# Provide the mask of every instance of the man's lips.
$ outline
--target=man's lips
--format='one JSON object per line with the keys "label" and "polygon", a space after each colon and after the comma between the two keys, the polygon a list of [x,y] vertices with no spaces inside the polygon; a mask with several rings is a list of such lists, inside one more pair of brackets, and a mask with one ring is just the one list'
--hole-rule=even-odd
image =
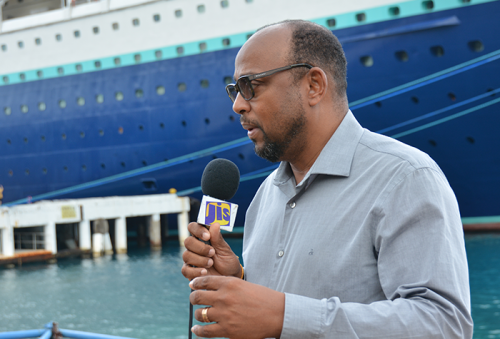
{"label": "man's lips", "polygon": [[242,123],[242,127],[249,132],[247,134],[250,139],[254,138],[254,137],[258,132],[260,129],[256,126],[252,124],[246,123]]}

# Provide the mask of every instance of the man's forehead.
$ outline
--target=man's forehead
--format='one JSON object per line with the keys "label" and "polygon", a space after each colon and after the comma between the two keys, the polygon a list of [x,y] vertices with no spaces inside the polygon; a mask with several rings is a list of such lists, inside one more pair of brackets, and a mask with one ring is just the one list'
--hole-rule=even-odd
{"label": "man's forehead", "polygon": [[287,59],[291,35],[291,30],[283,25],[275,25],[267,28],[254,34],[243,46],[238,53],[235,62],[235,70],[234,77],[237,78],[243,75],[254,74],[283,66]]}

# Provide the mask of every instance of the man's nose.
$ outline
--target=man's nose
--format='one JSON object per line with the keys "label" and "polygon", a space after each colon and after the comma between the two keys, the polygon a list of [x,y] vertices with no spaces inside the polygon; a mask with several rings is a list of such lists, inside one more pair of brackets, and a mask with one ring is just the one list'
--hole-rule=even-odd
{"label": "man's nose", "polygon": [[250,110],[250,106],[249,101],[246,101],[242,96],[240,93],[238,93],[235,100],[233,104],[233,111],[238,114],[242,114],[246,113]]}

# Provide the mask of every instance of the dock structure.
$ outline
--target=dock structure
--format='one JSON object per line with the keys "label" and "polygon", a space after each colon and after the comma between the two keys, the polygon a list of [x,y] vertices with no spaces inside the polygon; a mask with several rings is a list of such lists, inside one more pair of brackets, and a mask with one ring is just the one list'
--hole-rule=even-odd
{"label": "dock structure", "polygon": [[[68,248],[74,248],[84,252],[93,252],[98,256],[100,251],[109,250],[109,237],[107,220],[114,220],[114,244],[116,253],[127,253],[127,218],[134,217],[146,217],[151,247],[155,249],[161,248],[161,234],[160,215],[177,214],[179,240],[182,245],[188,234],[187,226],[189,221],[190,202],[188,197],[179,197],[175,194],[155,194],[157,195],[127,196],[45,201],[24,205],[19,205],[11,207],[0,207],[0,259],[26,258],[31,255],[52,256],[56,255],[58,251],[58,241],[66,241]],[[73,239],[57,239],[57,225],[69,224],[75,226],[70,231],[76,235]],[[95,222],[94,229],[92,233],[91,222]],[[29,244],[28,249],[23,248],[23,244]]]}

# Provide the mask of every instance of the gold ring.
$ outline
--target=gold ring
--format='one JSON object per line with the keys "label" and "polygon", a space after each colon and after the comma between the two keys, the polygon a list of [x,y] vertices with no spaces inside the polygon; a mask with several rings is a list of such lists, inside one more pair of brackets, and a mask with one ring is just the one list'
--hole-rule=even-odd
{"label": "gold ring", "polygon": [[208,323],[210,323],[211,322],[208,317],[208,310],[209,308],[207,307],[202,310],[202,316],[203,322]]}

